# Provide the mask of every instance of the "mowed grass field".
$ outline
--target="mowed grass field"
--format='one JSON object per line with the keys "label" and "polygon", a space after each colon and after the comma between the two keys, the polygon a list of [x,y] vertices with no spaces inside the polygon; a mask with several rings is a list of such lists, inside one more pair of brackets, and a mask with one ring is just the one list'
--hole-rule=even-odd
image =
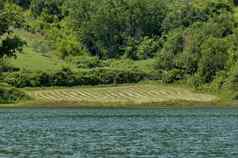
{"label": "mowed grass field", "polygon": [[196,93],[184,88],[172,87],[157,85],[144,84],[142,85],[128,85],[105,87],[86,87],[64,88],[39,89],[33,90],[35,89],[26,90],[26,93],[34,99],[33,103],[37,106],[39,105],[60,106],[66,105],[69,106],[110,106],[110,107],[122,105],[149,105],[156,104],[160,105],[165,104],[174,104],[193,103],[191,104],[200,103],[209,103],[216,102],[220,99],[214,95]]}

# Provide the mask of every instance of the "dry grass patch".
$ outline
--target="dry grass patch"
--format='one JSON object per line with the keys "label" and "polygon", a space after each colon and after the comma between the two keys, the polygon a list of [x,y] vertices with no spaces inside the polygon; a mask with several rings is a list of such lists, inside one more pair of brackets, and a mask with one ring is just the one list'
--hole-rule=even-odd
{"label": "dry grass patch", "polygon": [[219,98],[215,96],[207,94],[196,93],[184,88],[170,87],[158,85],[133,85],[129,86],[107,87],[91,87],[87,88],[83,87],[59,89],[42,89],[27,91],[27,94],[34,98],[34,102],[37,103],[53,105],[58,104],[74,104],[81,105],[86,103],[89,104],[101,105],[104,104],[118,104],[122,105],[129,104],[133,104],[137,105],[155,103],[174,103],[179,102],[210,103],[215,102],[219,100]]}

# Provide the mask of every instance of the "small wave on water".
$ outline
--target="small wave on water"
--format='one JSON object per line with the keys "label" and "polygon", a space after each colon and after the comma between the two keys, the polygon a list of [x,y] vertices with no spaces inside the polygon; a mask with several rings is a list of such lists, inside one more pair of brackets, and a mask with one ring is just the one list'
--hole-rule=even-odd
{"label": "small wave on water", "polygon": [[194,157],[198,158],[203,157],[215,158],[219,157],[223,158],[238,158],[238,109],[211,109],[201,108],[178,109],[168,108],[161,109],[156,109],[0,109],[0,158],[91,158],[118,158],[123,157],[142,158],[155,158],[159,157],[166,158],[189,158]]}

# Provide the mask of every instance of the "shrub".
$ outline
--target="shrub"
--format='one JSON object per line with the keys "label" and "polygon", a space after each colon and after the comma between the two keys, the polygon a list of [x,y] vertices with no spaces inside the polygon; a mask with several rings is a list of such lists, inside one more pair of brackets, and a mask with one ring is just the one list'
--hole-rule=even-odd
{"label": "shrub", "polygon": [[233,67],[228,77],[226,78],[223,88],[228,89],[233,91],[237,91],[238,89],[238,71],[237,67],[238,69],[238,65],[237,65]]}
{"label": "shrub", "polygon": [[4,82],[5,81],[9,84],[19,88],[26,87],[33,87],[40,86],[40,83],[38,78],[39,78],[40,73],[33,73],[25,71],[20,71],[18,72],[10,73],[4,78]]}
{"label": "shrub", "polygon": [[76,76],[77,84],[80,85],[89,85],[106,84],[110,84],[129,83],[135,83],[140,81],[144,79],[149,74],[146,74],[143,72],[136,70],[132,69],[119,70],[121,69],[102,68],[98,68],[94,69],[83,71],[78,72]]}
{"label": "shrub", "polygon": [[66,68],[63,68],[63,69],[51,75],[53,76],[49,77],[49,79],[52,79],[48,81],[52,82],[50,84],[58,86],[71,86],[73,85],[75,81],[75,77],[73,73],[70,69]]}
{"label": "shrub", "polygon": [[160,47],[160,41],[154,38],[146,37],[145,36],[138,46],[138,58],[140,59],[144,59],[153,58],[159,49]]}
{"label": "shrub", "polygon": [[215,78],[211,84],[211,86],[210,87],[214,90],[219,90],[223,88],[225,81],[225,80],[227,77],[227,75],[225,71],[222,71],[218,73],[217,74]]}
{"label": "shrub", "polygon": [[204,84],[204,79],[200,76],[197,74],[195,74],[195,75],[188,79],[187,81],[188,85],[189,85],[195,88],[199,88],[200,86]]}
{"label": "shrub", "polygon": [[146,36],[147,37],[143,37],[141,40],[137,40],[129,38],[127,42],[127,46],[123,48],[124,52],[126,58],[128,58],[136,60],[142,60],[152,58],[154,57],[160,48],[161,46],[160,47],[161,42],[157,39]]}
{"label": "shrub", "polygon": [[4,66],[0,65],[0,72],[10,72],[19,71],[19,68],[11,67],[13,66],[3,65]]}
{"label": "shrub", "polygon": [[93,68],[105,66],[103,65],[105,64],[96,57],[89,56],[83,55],[85,56],[75,56],[69,57],[70,62],[71,62],[77,66],[79,68]]}
{"label": "shrub", "polygon": [[134,69],[116,69],[106,68],[84,69],[80,69],[79,71],[75,72],[74,72],[69,69],[65,68],[61,70],[54,73],[50,73],[40,72],[36,73],[26,72],[21,72],[11,73],[6,76],[4,80],[9,84],[19,88],[27,87],[50,86],[66,86],[87,85],[110,84],[129,83],[135,83],[140,81],[151,77],[150,75],[138,70]]}
{"label": "shrub", "polygon": [[182,70],[176,69],[175,69],[168,71],[164,72],[164,74],[162,76],[162,82],[167,83],[172,83],[176,81],[180,80],[184,78],[184,72]]}
{"label": "shrub", "polygon": [[0,102],[1,104],[12,103],[17,102],[23,99],[27,99],[28,98],[25,93],[16,89],[12,88],[10,89],[0,88]]}

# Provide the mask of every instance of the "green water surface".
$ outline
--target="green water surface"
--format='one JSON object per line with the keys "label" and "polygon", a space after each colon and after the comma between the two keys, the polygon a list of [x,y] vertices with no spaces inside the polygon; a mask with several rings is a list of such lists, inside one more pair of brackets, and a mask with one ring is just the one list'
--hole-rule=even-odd
{"label": "green water surface", "polygon": [[218,109],[214,108],[186,108],[186,109],[172,108],[144,109],[2,109],[0,109],[0,158],[98,158],[179,158],[238,158],[238,109],[234,108],[227,109],[223,108]]}

